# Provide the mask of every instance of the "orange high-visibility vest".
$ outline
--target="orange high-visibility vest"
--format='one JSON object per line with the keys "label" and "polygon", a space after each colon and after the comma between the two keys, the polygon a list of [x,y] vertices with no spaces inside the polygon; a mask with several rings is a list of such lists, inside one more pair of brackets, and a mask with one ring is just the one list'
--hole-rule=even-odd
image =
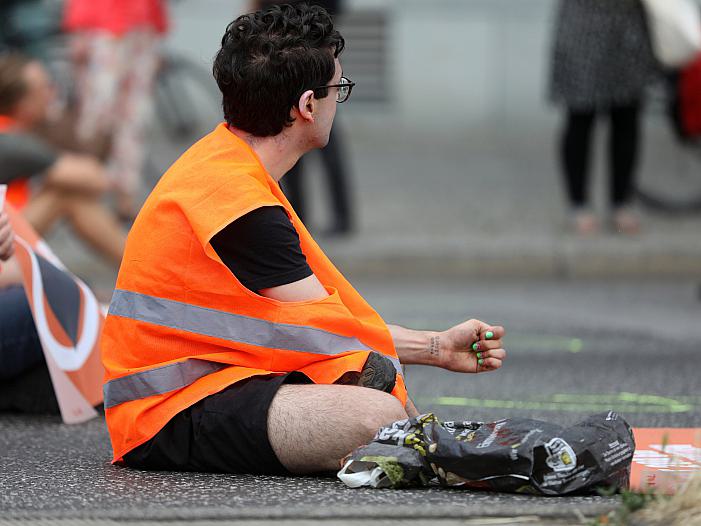
{"label": "orange high-visibility vest", "polygon": [[[26,206],[31,196],[31,189],[28,177],[12,180],[8,185],[6,197],[7,201],[17,209],[20,210]],[[15,119],[5,115],[0,115],[0,133],[9,133],[15,124]],[[31,175],[35,174],[27,174]]]}
{"label": "orange high-visibility vest", "polygon": [[[392,361],[397,371],[396,384],[392,394],[405,404],[407,395],[393,341],[385,322],[361,297],[318,247],[252,149],[222,124],[188,150],[163,176],[139,213],[129,237],[100,344],[106,371],[104,395],[107,422],[116,461],[155,435],[174,415],[204,398],[248,377],[301,371],[318,384],[331,384],[347,372],[361,370],[370,352],[378,352]],[[302,250],[312,270],[330,294],[325,299],[297,302],[281,302],[255,294],[241,284],[219,258],[209,242],[213,236],[238,218],[261,206],[283,206],[299,235]]]}

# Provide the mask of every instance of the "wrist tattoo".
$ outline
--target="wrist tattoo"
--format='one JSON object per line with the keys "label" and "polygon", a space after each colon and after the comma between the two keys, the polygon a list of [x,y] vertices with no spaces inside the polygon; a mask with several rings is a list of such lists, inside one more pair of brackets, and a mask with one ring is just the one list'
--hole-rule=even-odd
{"label": "wrist tattoo", "polygon": [[438,336],[433,336],[435,337],[431,337],[429,347],[429,354],[432,356],[436,356],[439,354],[440,344],[440,337]]}

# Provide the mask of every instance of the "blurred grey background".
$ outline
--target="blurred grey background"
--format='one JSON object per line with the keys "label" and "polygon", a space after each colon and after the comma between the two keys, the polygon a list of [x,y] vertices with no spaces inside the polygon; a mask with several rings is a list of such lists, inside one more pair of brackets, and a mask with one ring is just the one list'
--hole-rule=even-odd
{"label": "blurred grey background", "polygon": [[[672,216],[642,210],[643,230],[639,236],[627,237],[606,233],[584,240],[567,233],[564,196],[556,151],[564,115],[546,100],[556,0],[348,0],[339,24],[348,44],[342,58],[345,74],[358,83],[349,102],[339,106],[337,123],[346,133],[358,230],[349,239],[319,241],[343,270],[352,274],[391,275],[439,273],[450,275],[583,276],[701,276],[701,215],[695,214]],[[654,91],[645,110],[640,184],[659,193],[701,192],[701,159],[697,151],[677,145]],[[226,25],[248,7],[240,0],[183,1],[172,3],[173,27],[166,46],[208,69]],[[312,203],[308,225],[316,231],[329,218],[323,179],[312,151],[307,188]],[[593,177],[594,206],[605,215],[606,126],[598,126]],[[165,167],[179,153],[154,135],[152,148]],[[84,273],[93,273],[94,261],[86,265]],[[72,254],[69,243],[60,253]]]}

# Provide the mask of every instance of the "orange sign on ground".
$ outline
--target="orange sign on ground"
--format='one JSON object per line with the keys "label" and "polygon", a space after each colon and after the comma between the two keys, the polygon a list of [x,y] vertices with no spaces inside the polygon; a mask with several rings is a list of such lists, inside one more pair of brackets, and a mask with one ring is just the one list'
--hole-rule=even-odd
{"label": "orange sign on ground", "polygon": [[701,472],[701,428],[634,428],[634,433],[636,445],[631,474],[631,489],[642,491],[654,490],[666,494],[673,494],[692,476]]}

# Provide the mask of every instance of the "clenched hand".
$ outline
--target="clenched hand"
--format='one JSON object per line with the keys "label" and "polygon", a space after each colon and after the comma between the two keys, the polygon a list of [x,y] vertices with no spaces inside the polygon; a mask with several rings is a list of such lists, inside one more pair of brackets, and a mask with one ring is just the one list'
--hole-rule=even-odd
{"label": "clenched hand", "polygon": [[443,332],[439,333],[431,339],[431,353],[435,355],[437,365],[445,369],[457,372],[476,373],[492,371],[500,368],[506,356],[502,341],[506,330],[500,326],[492,326],[478,320],[472,319],[455,326]]}

